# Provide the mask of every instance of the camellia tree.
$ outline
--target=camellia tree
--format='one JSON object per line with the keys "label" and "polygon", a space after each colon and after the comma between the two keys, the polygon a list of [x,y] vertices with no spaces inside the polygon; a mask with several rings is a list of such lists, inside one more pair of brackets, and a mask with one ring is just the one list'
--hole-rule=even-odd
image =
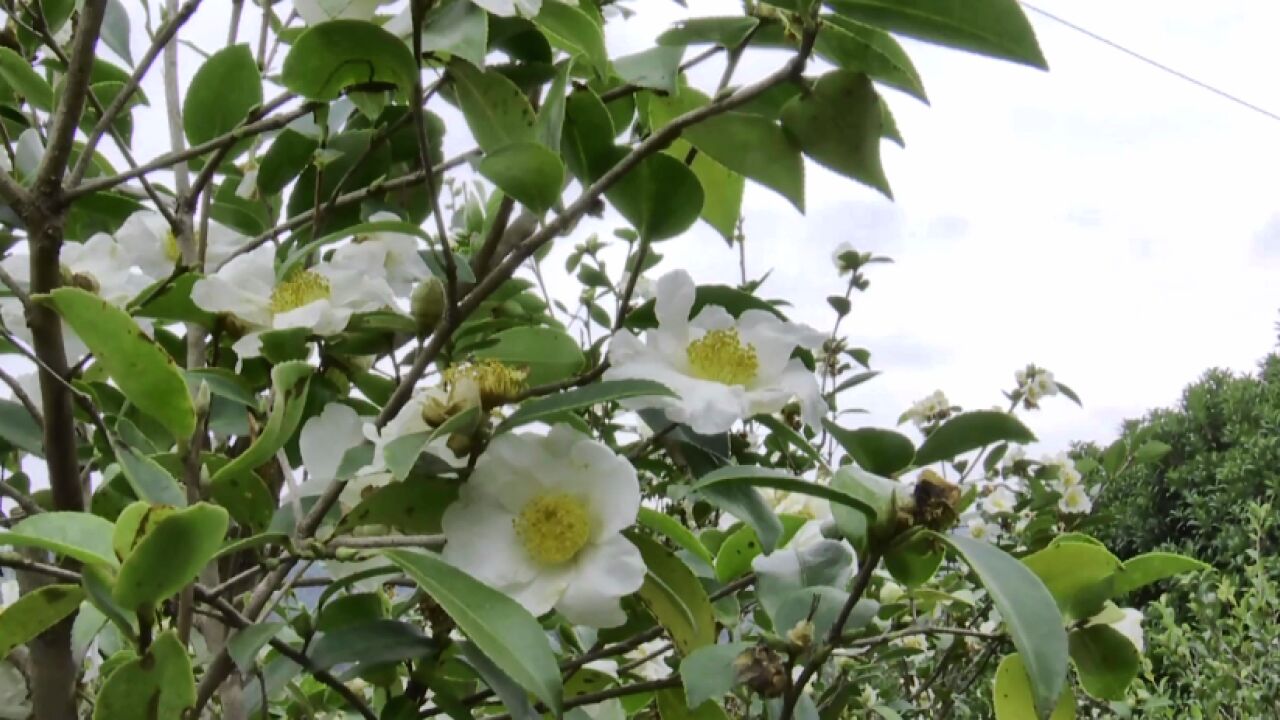
{"label": "camellia tree", "polygon": [[[7,22],[0,49],[0,178],[5,381],[14,399],[0,403],[5,517],[0,562],[17,584],[0,616],[0,716],[42,720],[224,718],[735,717],[974,716],[955,702],[996,658],[993,707],[998,718],[1073,717],[1078,700],[1121,697],[1135,672],[1141,637],[1113,598],[1197,564],[1170,554],[1120,560],[1075,527],[1093,498],[1068,460],[1030,461],[1010,450],[1035,439],[1017,414],[1066,389],[1039,367],[1022,370],[1004,408],[965,412],[934,394],[906,414],[920,432],[837,425],[841,398],[871,375],[867,351],[847,344],[839,329],[877,256],[842,249],[832,330],[796,325],[744,275],[738,287],[702,284],[681,269],[651,276],[661,245],[702,221],[739,246],[744,183],[759,183],[802,208],[805,158],[889,194],[878,151],[882,139],[901,142],[879,86],[924,99],[922,84],[895,33],[1039,67],[1044,61],[1016,1],[744,0],[739,14],[681,20],[639,54],[612,56],[603,29],[652,6],[599,0],[231,1],[228,38],[199,32],[202,1],[2,0]],[[541,267],[555,245],[582,286],[576,309],[548,294]],[[586,215],[623,224],[610,241],[566,239]],[[146,159],[131,149],[142,128],[167,128],[172,150]],[[203,59],[180,87],[179,43],[199,48]],[[133,57],[130,20],[145,11],[149,43]],[[719,63],[720,82],[699,90],[686,71]],[[736,73],[746,55],[773,68],[744,83]],[[154,73],[165,97],[147,98],[139,85]],[[622,273],[608,271],[606,254],[626,255]],[[472,149],[446,158],[445,141]]]}

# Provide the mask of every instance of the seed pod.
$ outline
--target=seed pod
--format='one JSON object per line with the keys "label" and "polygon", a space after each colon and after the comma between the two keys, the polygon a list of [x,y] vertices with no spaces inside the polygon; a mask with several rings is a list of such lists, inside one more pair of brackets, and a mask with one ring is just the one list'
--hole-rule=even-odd
{"label": "seed pod", "polygon": [[420,336],[425,337],[431,334],[443,316],[445,307],[445,290],[443,284],[438,278],[431,276],[420,282],[411,295],[411,312],[416,324]]}

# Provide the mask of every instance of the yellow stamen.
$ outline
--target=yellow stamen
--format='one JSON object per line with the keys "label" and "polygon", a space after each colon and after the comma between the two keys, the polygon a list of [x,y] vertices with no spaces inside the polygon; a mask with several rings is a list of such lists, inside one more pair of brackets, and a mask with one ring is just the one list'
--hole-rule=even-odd
{"label": "yellow stamen", "polygon": [[329,281],[317,273],[307,270],[301,270],[291,273],[290,277],[278,283],[271,293],[270,308],[273,314],[279,314],[295,310],[318,300],[330,298],[331,294]]}
{"label": "yellow stamen", "polygon": [[721,329],[707,332],[703,337],[689,344],[686,350],[687,358],[694,375],[700,378],[730,385],[745,385],[755,379],[759,368],[757,354],[753,345],[742,342],[736,329]]}
{"label": "yellow stamen", "polygon": [[527,370],[512,367],[495,360],[486,359],[447,368],[444,373],[446,384],[451,387],[461,380],[470,379],[479,388],[482,405],[488,410],[511,401],[526,388]]}
{"label": "yellow stamen", "polygon": [[529,555],[536,561],[544,565],[558,565],[573,559],[589,541],[591,527],[587,509],[581,500],[566,494],[552,494],[539,497],[530,501],[513,521],[516,534]]}

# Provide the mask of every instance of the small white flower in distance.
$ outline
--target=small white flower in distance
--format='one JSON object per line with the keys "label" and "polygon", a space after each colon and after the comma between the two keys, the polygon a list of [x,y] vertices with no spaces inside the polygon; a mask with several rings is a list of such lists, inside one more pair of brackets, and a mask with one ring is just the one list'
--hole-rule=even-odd
{"label": "small white flower in distance", "polygon": [[944,419],[951,412],[951,404],[942,391],[938,390],[913,404],[901,417],[899,421],[911,420],[913,424],[919,427]]}
{"label": "small white flower in distance", "polygon": [[565,425],[556,425],[547,436],[510,432],[496,437],[479,458],[467,483],[462,486],[459,499],[445,511],[442,523],[447,542],[443,558],[474,577],[513,597],[536,616],[555,608],[571,623],[596,627],[615,627],[627,621],[619,600],[641,588],[646,570],[639,552],[620,532],[635,522],[640,504],[639,485],[632,465],[603,444]]}
{"label": "small white flower in distance", "polygon": [[641,662],[629,671],[644,680],[659,680],[671,676],[671,669],[664,659],[671,656],[672,651],[669,643],[663,640],[653,640],[642,644],[624,655],[628,663]]}
{"label": "small white flower in distance", "polygon": [[[152,210],[141,210],[130,215],[116,232],[115,239],[124,249],[133,263],[154,283],[169,277],[180,258],[179,246],[170,226],[163,216]],[[248,242],[249,238],[218,222],[209,220],[204,262],[208,268],[217,268],[233,253]]]}
{"label": "small white flower in distance", "polygon": [[971,538],[988,542],[993,542],[998,538],[1000,531],[1000,527],[994,523],[990,523],[979,516],[972,516],[967,521],[965,527],[965,531]]}
{"label": "small white flower in distance", "polygon": [[1092,510],[1092,500],[1083,485],[1078,484],[1065,488],[1058,505],[1060,511],[1066,514],[1089,514]]}
{"label": "small white flower in distance", "polygon": [[372,18],[379,6],[388,0],[293,0],[294,8],[308,26],[336,19],[347,19],[368,20]]}
{"label": "small white flower in distance", "polygon": [[814,374],[790,354],[798,347],[817,347],[825,340],[822,334],[805,326],[787,322],[764,310],[749,309],[735,319],[723,307],[707,305],[690,321],[696,288],[689,274],[681,269],[662,276],[655,285],[658,327],[648,330],[644,342],[628,330],[614,334],[609,353],[611,364],[605,379],[637,378],[658,381],[677,393],[678,398],[637,398],[623,403],[632,408],[654,407],[664,409],[669,420],[689,425],[696,433],[713,434],[728,431],[737,421],[757,414],[778,412],[794,398],[799,400],[804,421],[816,427],[827,409]]}
{"label": "small white flower in distance", "polygon": [[275,269],[275,247],[265,245],[233,258],[213,274],[197,281],[192,288],[192,302],[206,311],[230,313],[253,328],[232,347],[243,358],[260,354],[260,332],[304,327],[319,335],[332,335],[344,330],[353,313],[376,310],[395,302],[391,291],[382,278],[325,263],[294,270],[288,278],[277,279]]}
{"label": "small white flower in distance", "polygon": [[1017,501],[1016,495],[1007,488],[1003,486],[999,486],[986,497],[983,501],[983,510],[991,514],[997,514],[1010,513],[1014,511]]}
{"label": "small white flower in distance", "polygon": [[1001,460],[1000,467],[1003,469],[1012,469],[1015,464],[1027,460],[1027,454],[1024,446],[1015,445],[1009,448],[1009,449]]}
{"label": "small white flower in distance", "polygon": [[1015,533],[1019,534],[1023,533],[1036,516],[1034,512],[1028,509],[1020,512],[1015,521],[1014,529]]}
{"label": "small white flower in distance", "polygon": [[915,635],[909,635],[902,638],[898,641],[902,647],[923,652],[928,650],[928,643],[925,634],[917,634]]}
{"label": "small white flower in distance", "polygon": [[[383,277],[397,295],[408,296],[419,281],[431,274],[428,266],[419,252],[419,240],[412,235],[391,230],[381,230],[357,237],[352,242],[335,250],[329,262],[336,266],[379,275]],[[390,212],[378,212],[369,217],[369,223],[400,222],[400,218]]]}

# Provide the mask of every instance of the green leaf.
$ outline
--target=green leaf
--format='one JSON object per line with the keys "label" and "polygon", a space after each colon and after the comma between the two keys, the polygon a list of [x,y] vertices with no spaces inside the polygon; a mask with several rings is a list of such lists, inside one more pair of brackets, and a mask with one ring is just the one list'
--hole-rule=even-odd
{"label": "green leaf", "polygon": [[711,553],[693,533],[673,517],[643,506],[639,510],[637,524],[665,537],[689,553],[706,562],[708,567],[713,565],[714,559]]}
{"label": "green leaf", "polygon": [[914,461],[916,466],[925,466],[933,463],[952,459],[967,452],[1000,442],[1024,444],[1035,442],[1036,438],[1026,426],[1013,415],[998,411],[988,410],[966,412],[949,419],[928,436],[918,450]]}
{"label": "green leaf", "polygon": [[754,487],[738,484],[727,484],[700,489],[699,494],[714,505],[744,522],[754,531],[764,553],[771,553],[777,546],[783,530],[782,524],[773,510]]}
{"label": "green leaf", "polygon": [[550,209],[559,197],[565,180],[565,168],[558,154],[536,142],[518,142],[506,145],[485,155],[478,165],[478,171],[503,191],[538,215]]}
{"label": "green leaf", "polygon": [[[683,131],[681,137],[728,169],[771,188],[787,199],[801,212],[804,208],[804,170],[800,150],[777,123],[758,115],[731,111],[707,119]],[[677,95],[649,98],[649,113],[652,129],[656,131],[681,115],[708,104],[708,98],[695,90],[686,88]]]}
{"label": "green leaf", "polygon": [[687,707],[696,708],[705,701],[718,699],[729,693],[738,682],[738,674],[734,662],[742,653],[752,648],[755,644],[748,642],[732,642],[704,646],[690,653],[680,664],[680,676],[684,687]]}
{"label": "green leaf", "polygon": [[0,47],[0,78],[18,95],[26,99],[33,107],[48,112],[53,109],[54,101],[53,87],[34,70],[32,64],[17,53],[6,47]]}
{"label": "green leaf", "polygon": [[816,53],[842,69],[865,73],[874,79],[896,88],[926,103],[927,98],[920,76],[906,52],[893,37],[882,31],[840,16],[825,16],[815,44]]}
{"label": "green leaf", "polygon": [[229,654],[238,669],[244,673],[251,673],[257,664],[257,657],[260,650],[286,626],[285,622],[262,622],[247,626],[237,631],[228,641],[227,646]]}
{"label": "green leaf", "polygon": [[701,647],[715,643],[715,620],[711,604],[701,583],[685,563],[672,552],[646,536],[629,531],[626,536],[639,549],[647,570],[644,583],[638,593],[641,600],[659,623],[667,630],[680,654],[686,655]]}
{"label": "green leaf", "polygon": [[418,69],[412,53],[403,41],[375,24],[356,20],[335,20],[310,27],[298,36],[284,62],[280,81],[288,89],[310,100],[335,100],[348,88],[373,83],[393,84],[403,98],[411,97]]}
{"label": "green leaf", "polygon": [[845,70],[837,70],[820,77],[811,92],[798,95],[783,106],[781,113],[782,125],[807,156],[827,168],[878,190],[888,198],[893,197],[880,160],[880,142],[883,134],[881,100],[867,75]]}
{"label": "green leaf", "polygon": [[514,82],[496,71],[482,71],[462,60],[455,60],[449,64],[448,74],[454,81],[453,87],[458,104],[474,137],[482,150],[488,153],[512,143],[534,141],[536,120],[534,112],[527,97]]}
{"label": "green leaf", "polygon": [[405,550],[387,550],[382,553],[403,570],[444,609],[468,638],[505,673],[544,702],[555,714],[560,715],[562,688],[559,668],[546,636],[538,623],[523,607],[507,596],[490,588],[433,555]]}
{"label": "green leaf", "polygon": [[533,20],[553,46],[564,50],[573,56],[580,56],[593,65],[598,73],[602,75],[608,71],[609,61],[602,28],[592,17],[577,7],[569,4],[558,2],[544,2],[539,13]]}
{"label": "green leaf", "polygon": [[598,96],[588,88],[577,88],[566,100],[563,128],[560,144],[560,151],[570,172],[576,177],[586,183],[595,181],[612,167],[618,159],[618,151],[615,144],[616,132],[608,110]]}
{"label": "green leaf", "polygon": [[583,369],[586,360],[577,342],[561,329],[536,327],[515,327],[493,335],[494,344],[476,351],[473,355],[477,358],[496,360],[510,366],[528,371],[527,383],[532,386],[545,384],[571,377]]}
{"label": "green leaf", "polygon": [[438,646],[427,637],[416,626],[397,620],[382,619],[352,624],[321,634],[311,645],[308,656],[317,668],[328,669],[340,664],[351,663],[364,666],[415,660],[438,650]]}
{"label": "green leaf", "polygon": [[109,434],[109,441],[122,471],[137,497],[154,504],[168,505],[176,507],[184,507],[188,504],[186,494],[179,486],[177,481],[167,470],[154,460],[125,445],[121,439]]}
{"label": "green leaf", "polygon": [[660,45],[641,52],[614,59],[615,72],[625,81],[638,87],[654,89],[669,93],[678,93],[679,67],[684,54],[684,46],[664,46]]}
{"label": "green leaf", "polygon": [[680,21],[675,26],[658,37],[656,42],[660,45],[679,45],[716,44],[731,48],[740,45],[760,23],[759,18],[748,16],[729,16],[727,17],[707,17],[691,18]]}
{"label": "green leaf", "polygon": [[387,467],[397,479],[403,480],[408,477],[419,457],[428,445],[436,439],[460,432],[469,433],[475,428],[482,416],[480,407],[472,407],[453,416],[430,432],[414,433],[397,438],[388,444],[384,450],[384,456]]}
{"label": "green leaf", "polygon": [[1126,690],[1140,670],[1141,660],[1140,653],[1130,640],[1109,625],[1098,624],[1071,631],[1069,638],[1070,655],[1082,688],[1092,697],[1103,700],[1121,701],[1126,698]]}
{"label": "green leaf", "polygon": [[591,407],[599,404],[637,397],[671,397],[675,394],[663,384],[647,380],[626,379],[595,382],[586,386],[530,400],[524,403],[494,430],[494,435],[528,423]]}
{"label": "green leaf", "polygon": [[1036,39],[1033,29],[1016,0],[970,0],[963,4],[938,2],[934,0],[827,0],[827,5],[841,15],[900,34],[943,45],[1045,69],[1047,65]]}
{"label": "green leaf", "polygon": [[130,23],[128,13],[123,4],[118,0],[107,0],[101,32],[101,38],[105,44],[130,66],[134,65],[130,45]]}
{"label": "green leaf", "polygon": [[969,564],[993,600],[1026,667],[1036,710],[1040,717],[1048,717],[1057,705],[1067,680],[1068,641],[1057,606],[1053,597],[1034,573],[1019,561],[989,543],[960,536],[931,535],[948,545]]}
{"label": "green leaf", "polygon": [[96,360],[128,400],[144,412],[160,421],[177,440],[186,441],[195,431],[195,413],[185,380],[173,359],[155,341],[147,337],[128,314],[95,295],[77,288],[64,287],[53,291],[49,296],[56,310],[91,350]]}
{"label": "green leaf", "polygon": [[943,561],[945,553],[940,545],[928,534],[921,533],[894,544],[885,551],[884,559],[886,568],[895,580],[910,589],[918,588],[932,579]]}
{"label": "green leaf", "polygon": [[557,65],[556,74],[546,92],[546,98],[538,112],[535,127],[536,141],[556,153],[560,153],[566,109],[568,81],[573,69],[573,62],[570,58]]}
{"label": "green leaf", "polygon": [[[1013,653],[1002,659],[996,671],[993,692],[993,702],[996,720],[1025,720],[1036,716],[1034,700],[1026,670],[1018,653]],[[1062,694],[1049,720],[1073,720],[1076,716],[1074,695],[1068,687]]]}
{"label": "green leaf", "polygon": [[756,415],[750,419],[768,429],[773,437],[795,448],[801,453],[818,464],[825,463],[820,452],[809,443],[801,434],[779,419],[771,415]]}
{"label": "green leaf", "polygon": [[383,525],[407,534],[433,534],[442,532],[441,520],[447,507],[458,498],[458,487],[454,484],[444,482],[437,478],[409,477],[399,482],[393,482],[379,489],[363,500],[343,518],[339,526],[341,531],[365,525]]}
{"label": "green leaf", "polygon": [[191,663],[186,650],[177,638],[176,631],[171,630],[160,635],[142,657],[125,662],[108,675],[96,699],[93,720],[129,720],[145,718],[149,720],[181,720],[184,712],[195,705],[196,693]]}
{"label": "green leaf", "polygon": [[77,609],[84,597],[84,592],[79,586],[67,584],[56,584],[43,586],[18,598],[13,604],[0,609],[0,658],[6,657],[13,648],[28,642],[59,622]]}
{"label": "green leaf", "polygon": [[[698,285],[695,291],[695,298],[690,317],[695,317],[707,304],[723,308],[736,318],[749,309],[757,309],[766,311],[783,320],[787,319],[775,306],[747,292],[726,285]],[[628,328],[639,330],[657,327],[656,308],[656,301],[649,300],[628,314],[626,324]]]}
{"label": "green leaf", "polygon": [[861,468],[873,474],[889,477],[909,467],[915,455],[915,447],[909,438],[894,431],[870,427],[847,430],[824,418],[823,424],[836,441]]}
{"label": "green leaf", "polygon": [[1172,446],[1157,440],[1153,440],[1143,443],[1134,453],[1134,458],[1137,462],[1144,463],[1152,463],[1157,461],[1172,450]]}
{"label": "green leaf", "polygon": [[310,364],[300,361],[280,363],[272,368],[272,398],[268,419],[256,439],[247,450],[213,473],[211,480],[215,484],[224,478],[253,472],[257,467],[274,459],[277,451],[281,449],[292,435],[301,421],[307,390],[314,370]]}
{"label": "green leaf", "polygon": [[280,132],[260,160],[257,182],[257,187],[261,194],[269,197],[281,193],[310,163],[318,146],[317,140],[287,128]]}
{"label": "green leaf", "polygon": [[798,549],[787,549],[757,559],[752,563],[756,573],[756,593],[761,605],[775,622],[775,629],[781,633],[790,628],[778,625],[778,612],[784,600],[797,590],[820,586],[836,587],[847,584],[854,555],[846,543],[834,540],[822,539]]}
{"label": "green leaf", "polygon": [[[703,188],[704,200],[700,217],[719,233],[727,242],[732,243],[736,240],[737,225],[741,215],[742,200],[745,187],[745,177],[730,170],[705,153],[693,153],[694,157],[690,167]],[[672,143],[671,154],[676,158],[688,157],[693,150],[692,146],[681,139]]]}
{"label": "green leaf", "polygon": [[1104,601],[1110,596],[1108,579],[1121,568],[1121,562],[1103,547],[1080,542],[1067,542],[1053,545],[1023,558],[1023,563],[1038,576],[1052,594],[1067,621],[1091,617],[1101,610]]}
{"label": "green leaf", "polygon": [[690,490],[697,491],[726,482],[746,484],[756,487],[765,487],[822,498],[834,503],[857,509],[869,513],[874,513],[873,507],[866,502],[844,491],[825,485],[799,479],[783,471],[768,468],[752,466],[728,466],[712,472],[702,477]]}
{"label": "green leaf", "polygon": [[1180,574],[1213,569],[1210,565],[1189,557],[1169,552],[1149,552],[1125,561],[1116,576],[1112,597],[1123,595],[1145,586]]}
{"label": "green leaf", "polygon": [[[728,582],[751,571],[754,559],[761,554],[761,544],[755,531],[752,527],[744,525],[730,535],[715,549],[716,555],[714,567],[717,579],[722,582]],[[785,545],[809,519],[800,516],[785,514],[778,517],[782,524],[782,532],[776,544]]]}
{"label": "green leaf", "polygon": [[89,564],[113,568],[119,565],[113,549],[112,539],[114,531],[114,525],[103,518],[88,513],[74,512],[45,512],[25,519],[14,525],[11,531],[0,531],[0,545],[11,545],[21,547],[36,547]]}
{"label": "green leaf", "polygon": [[645,158],[606,192],[606,196],[624,218],[633,225],[640,237],[656,241],[677,236],[694,224],[702,211],[704,197],[702,187],[696,175],[682,162],[664,153],[658,153]]}
{"label": "green leaf", "polygon": [[[771,615],[775,633],[785,636],[786,632],[808,618],[814,625],[814,637],[819,638],[825,637],[838,618],[850,595],[846,590],[834,587],[819,585],[794,590],[780,599]],[[858,631],[866,627],[876,616],[881,606],[878,602],[865,598],[858,601],[843,625],[842,632]]]}
{"label": "green leaf", "polygon": [[183,126],[188,141],[193,145],[201,144],[229,132],[243,122],[252,110],[263,103],[262,79],[252,52],[246,43],[221,49],[202,64],[190,81],[183,105]]}
{"label": "green leaf", "polygon": [[183,510],[177,510],[156,522],[135,546],[122,565],[113,592],[114,599],[127,610],[134,611],[155,606],[161,601],[176,593],[197,577],[200,571],[219,551],[227,530],[228,516],[226,509],[205,503],[199,503]]}
{"label": "green leaf", "polygon": [[457,56],[480,68],[484,65],[488,42],[488,29],[487,14],[477,5],[469,0],[452,0],[431,10],[423,19],[421,38],[421,50],[448,53]]}
{"label": "green leaf", "polygon": [[14,447],[37,457],[44,457],[42,429],[23,405],[15,401],[0,399],[0,436]]}

